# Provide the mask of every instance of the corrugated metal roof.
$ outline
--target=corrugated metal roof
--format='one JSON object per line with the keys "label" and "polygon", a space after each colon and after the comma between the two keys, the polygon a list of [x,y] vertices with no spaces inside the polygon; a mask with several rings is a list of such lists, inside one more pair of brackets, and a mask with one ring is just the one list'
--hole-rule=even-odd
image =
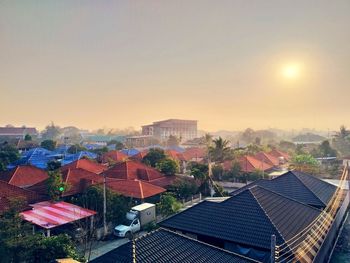
{"label": "corrugated metal roof", "polygon": [[[182,235],[161,228],[139,238],[134,241],[136,262],[141,263],[181,263],[204,262],[227,263],[240,263],[257,262],[252,260],[231,252],[214,247]],[[94,263],[128,263],[133,262],[133,242],[128,242],[128,243],[117,248],[91,261]]]}

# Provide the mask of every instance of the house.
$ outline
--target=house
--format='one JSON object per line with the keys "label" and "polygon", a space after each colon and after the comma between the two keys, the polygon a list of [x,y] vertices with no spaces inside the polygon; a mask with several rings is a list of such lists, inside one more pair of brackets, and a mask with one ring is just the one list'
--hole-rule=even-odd
{"label": "house", "polygon": [[13,138],[20,139],[24,139],[26,135],[29,135],[33,137],[37,137],[38,135],[38,131],[33,127],[24,127],[26,126],[20,127],[15,127],[8,126],[4,127],[0,127],[0,137],[7,138]]}
{"label": "house", "polygon": [[269,190],[277,193],[302,203],[311,206],[321,209],[325,207],[330,200],[336,190],[336,186],[328,183],[315,177],[301,172],[295,171],[288,171],[283,174],[273,179],[261,179],[251,183],[231,193],[233,196],[247,189],[257,186],[263,187]]}
{"label": "house", "polygon": [[167,229],[160,228],[125,244],[91,261],[93,263],[127,263],[131,262],[146,263],[181,263],[204,262],[227,263],[243,263],[258,262],[243,256],[217,248]]}
{"label": "house", "polygon": [[125,149],[121,150],[122,152],[131,157],[132,156],[133,156],[139,153],[140,151],[134,148],[129,148],[131,149]]}
{"label": "house", "polygon": [[288,162],[290,159],[290,155],[288,153],[281,151],[277,149],[273,149],[273,150],[269,152],[269,154],[277,158],[283,162]]}
{"label": "house", "polygon": [[103,175],[109,178],[129,180],[133,180],[137,179],[157,186],[164,187],[168,186],[172,184],[176,177],[174,176],[166,176],[161,173],[157,170],[142,163],[135,161],[130,160],[126,160],[126,161],[116,164],[109,169],[103,172]]}
{"label": "house", "polygon": [[38,142],[34,141],[28,141],[21,139],[19,139],[16,144],[16,148],[21,152],[24,152],[34,148],[40,147],[39,146]]}
{"label": "house", "polygon": [[109,179],[106,184],[107,188],[122,195],[142,200],[158,195],[166,191],[167,190],[163,188],[140,180],[134,179],[136,180],[113,180]]}
{"label": "house", "polygon": [[103,163],[107,163],[107,164],[111,163],[115,163],[124,161],[124,160],[128,159],[128,155],[124,153],[121,151],[114,150],[103,154],[102,155],[100,158],[101,162]]}
{"label": "house", "polygon": [[147,149],[145,150],[143,150],[136,154],[130,157],[131,160],[142,162],[143,158],[148,154],[149,150]]}
{"label": "house", "polygon": [[36,148],[30,149],[29,151],[25,152],[22,153],[21,158],[17,161],[13,163],[8,166],[9,169],[13,168],[19,165],[25,165],[29,164],[41,169],[46,169],[47,165],[48,162],[55,159],[55,153],[46,149],[38,147]]}
{"label": "house", "polygon": [[136,135],[134,136],[130,136],[126,137],[126,139],[125,143],[127,147],[134,147],[139,148],[146,147],[153,144],[155,140],[153,136],[145,135]]}
{"label": "house", "polygon": [[41,196],[35,192],[25,189],[23,189],[14,185],[9,184],[6,182],[0,180],[0,214],[10,207],[11,200],[16,199],[23,199],[26,205],[45,199]]}
{"label": "house", "polygon": [[22,166],[17,166],[14,168],[10,170],[2,172],[0,172],[0,180],[7,182],[8,184],[16,186],[22,188],[26,188],[45,180],[49,177],[46,171],[31,165],[24,165]]}
{"label": "house", "polygon": [[96,161],[85,158],[82,158],[70,163],[65,165],[60,168],[61,171],[64,171],[68,169],[78,169],[78,168],[97,174],[99,174],[108,169],[108,167],[99,163],[96,162]]}
{"label": "house", "polygon": [[284,196],[259,186],[246,189],[226,200],[221,202],[217,202],[205,201],[171,217],[161,222],[161,226],[190,236],[198,240],[245,256],[250,258],[264,262],[270,262],[271,236],[275,236],[277,245],[281,244],[298,234],[317,218],[321,212],[320,210]]}
{"label": "house", "polygon": [[258,153],[254,155],[254,158],[260,161],[264,161],[263,162],[275,167],[279,166],[280,164],[280,159],[271,154],[264,152],[258,152]]}
{"label": "house", "polygon": [[[241,171],[245,173],[251,173],[257,170],[267,172],[271,171],[274,167],[274,166],[265,162],[261,160],[259,160],[252,156],[246,155],[247,156],[243,156],[238,159],[238,162],[241,168]],[[232,161],[224,161],[223,166],[224,170],[227,171],[231,170],[233,163]]]}

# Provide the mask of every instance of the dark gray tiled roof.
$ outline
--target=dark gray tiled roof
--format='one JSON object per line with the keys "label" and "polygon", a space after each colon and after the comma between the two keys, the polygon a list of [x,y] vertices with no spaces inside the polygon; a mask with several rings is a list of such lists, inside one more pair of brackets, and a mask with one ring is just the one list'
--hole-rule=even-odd
{"label": "dark gray tiled roof", "polygon": [[309,224],[317,217],[320,211],[316,209],[270,191],[259,186],[255,186],[236,195],[221,203],[207,202],[203,202],[160,223],[161,226],[201,235],[208,236],[219,239],[264,249],[270,249],[271,235],[276,234],[277,244],[281,244],[286,240],[298,233]]}
{"label": "dark gray tiled roof", "polygon": [[285,196],[287,197],[312,206],[321,208],[326,206],[327,203],[336,189],[336,187],[321,180],[315,177],[309,175],[294,171],[289,171],[284,174],[276,178],[269,180],[258,180],[246,186],[231,193],[231,195],[237,194],[256,185],[261,186],[267,189]]}
{"label": "dark gray tiled roof", "polygon": [[[139,263],[190,263],[195,262],[240,263],[244,263],[257,262],[241,256],[203,243],[165,229],[159,229],[135,240],[136,262]],[[121,246],[89,262],[100,263],[126,263],[133,262],[133,251],[132,242],[128,242],[127,244]]]}

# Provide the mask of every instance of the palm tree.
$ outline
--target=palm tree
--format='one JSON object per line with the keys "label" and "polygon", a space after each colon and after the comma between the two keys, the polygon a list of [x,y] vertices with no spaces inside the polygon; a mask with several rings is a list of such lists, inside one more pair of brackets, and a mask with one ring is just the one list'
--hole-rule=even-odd
{"label": "palm tree", "polygon": [[231,151],[231,149],[229,145],[231,143],[227,140],[225,140],[220,137],[218,139],[214,139],[213,142],[213,146],[210,146],[209,149],[209,155],[213,161],[222,162],[230,155]]}
{"label": "palm tree", "polygon": [[334,137],[336,137],[338,139],[344,139],[348,136],[350,135],[350,130],[347,130],[345,126],[343,124],[340,128],[340,131],[335,134]]}

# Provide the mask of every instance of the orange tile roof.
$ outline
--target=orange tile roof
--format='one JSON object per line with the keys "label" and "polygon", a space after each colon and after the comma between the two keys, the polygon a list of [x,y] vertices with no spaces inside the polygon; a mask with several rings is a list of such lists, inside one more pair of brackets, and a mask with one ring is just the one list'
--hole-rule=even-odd
{"label": "orange tile roof", "polygon": [[264,152],[260,152],[254,155],[254,156],[257,160],[262,161],[269,164],[274,166],[278,166],[280,163],[278,158],[273,155]]}
{"label": "orange tile roof", "polygon": [[22,166],[18,166],[9,171],[1,172],[0,175],[0,180],[8,182],[9,184],[17,186],[23,188],[31,186],[39,182],[46,180],[48,177],[47,173],[43,170],[31,165],[24,165]]}
{"label": "orange tile roof", "polygon": [[193,148],[189,148],[185,150],[186,151],[182,153],[182,157],[183,156],[185,160],[189,161],[193,159],[197,159],[206,157],[207,153],[206,149],[204,148],[195,147]]}
{"label": "orange tile roof", "polygon": [[141,199],[147,198],[164,192],[167,190],[163,188],[140,180],[114,180],[112,181],[108,181],[107,184],[107,188],[111,189],[111,190],[121,194],[125,196]]}
{"label": "orange tile roof", "polygon": [[149,150],[144,150],[140,152],[135,155],[134,155],[129,158],[136,161],[140,161],[140,163],[147,154],[148,154]]}
{"label": "orange tile roof", "polygon": [[270,152],[268,153],[271,155],[275,156],[277,158],[283,157],[284,159],[288,161],[290,159],[290,155],[288,153],[275,149]]}
{"label": "orange tile roof", "polygon": [[252,172],[256,170],[261,170],[266,171],[273,168],[273,166],[269,164],[259,160],[251,156],[244,156],[240,158],[239,159],[238,161],[241,167],[241,170],[244,172]]}
{"label": "orange tile roof", "polygon": [[93,173],[98,174],[99,174],[108,169],[108,167],[104,165],[98,163],[92,160],[85,158],[81,158],[83,159],[80,159],[71,163],[65,165],[61,167],[61,171],[64,171],[69,169],[73,169],[80,168]]}
{"label": "orange tile roof", "polygon": [[110,151],[106,153],[105,153],[101,156],[101,160],[103,163],[114,162],[120,162],[125,160],[128,159],[128,155],[120,151],[114,150],[115,151]]}
{"label": "orange tile roof", "polygon": [[179,153],[177,151],[173,150],[167,150],[165,153],[171,158],[175,160],[180,160]]}
{"label": "orange tile roof", "polygon": [[164,177],[164,175],[157,170],[142,163],[136,161],[128,160],[123,162],[122,162],[115,165],[103,173],[105,175],[108,177],[118,179],[124,179],[133,180],[138,179],[146,181],[151,181],[160,178]]}

